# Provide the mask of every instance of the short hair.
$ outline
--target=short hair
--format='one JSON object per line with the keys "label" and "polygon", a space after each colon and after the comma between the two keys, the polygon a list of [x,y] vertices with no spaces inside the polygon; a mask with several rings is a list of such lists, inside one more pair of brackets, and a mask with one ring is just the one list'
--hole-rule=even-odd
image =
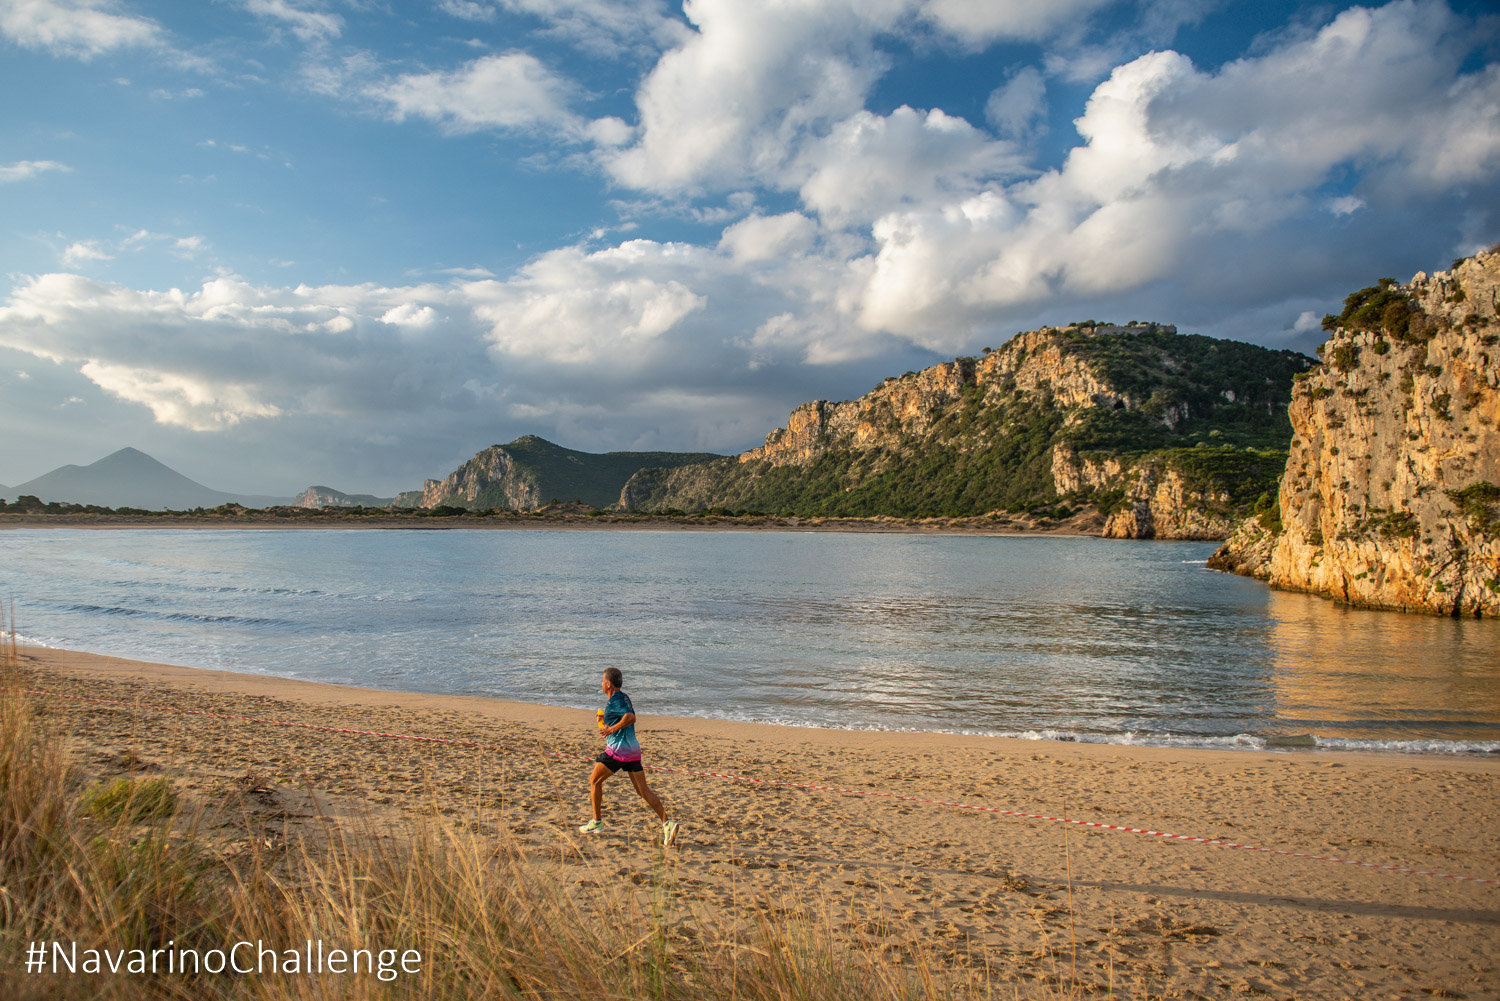
{"label": "short hair", "polygon": [[611,666],[604,671],[604,676],[611,686],[618,689],[623,687],[623,676],[620,669]]}

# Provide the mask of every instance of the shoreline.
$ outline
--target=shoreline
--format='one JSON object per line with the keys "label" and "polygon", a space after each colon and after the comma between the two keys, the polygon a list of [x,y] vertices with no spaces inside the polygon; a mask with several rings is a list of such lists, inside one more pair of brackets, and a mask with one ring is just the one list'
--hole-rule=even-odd
{"label": "shoreline", "polygon": [[[771,516],[675,516],[604,514],[593,516],[570,513],[433,516],[391,515],[372,517],[325,514],[311,508],[306,514],[198,515],[0,514],[0,529],[72,528],[76,529],[335,530],[537,530],[799,532],[835,532],[881,534],[951,534],[956,535],[1102,538],[1103,520],[1095,514],[1078,514],[1064,521],[1044,525],[1025,516],[997,519],[986,516],[906,519],[886,516],[867,518],[811,518]],[[1217,539],[1158,539],[1117,541],[1174,541],[1223,542]]]}
{"label": "shoreline", "polygon": [[[1082,744],[912,732],[830,730],[656,716],[637,699],[646,763],[694,772],[651,771],[650,782],[684,828],[670,861],[682,900],[724,922],[752,929],[767,911],[814,902],[836,933],[897,950],[916,941],[938,965],[983,962],[998,980],[1023,985],[1054,971],[1059,950],[1076,950],[1078,973],[1101,991],[1135,981],[1142,997],[1256,994],[1307,999],[1420,995],[1500,998],[1500,887],[1364,867],[1390,865],[1478,878],[1500,877],[1500,848],[1489,835],[1500,796],[1500,761],[1437,756],[1327,755]],[[587,762],[598,749],[592,712],[477,697],[407,694],[27,647],[17,651],[26,686],[73,698],[30,697],[41,715],[91,775],[160,775],[204,802],[252,803],[288,838],[367,819],[393,830],[434,817],[519,843],[534,865],[557,873],[568,893],[597,894],[596,874],[649,872],[661,862],[656,822],[618,777],[606,787],[606,836],[581,841],[574,832],[587,813]],[[1217,840],[1224,848],[1050,821],[1055,818]],[[1303,857],[1231,849],[1231,843],[1304,853]]]}
{"label": "shoreline", "polygon": [[[1295,745],[1262,748],[1204,746],[1185,744],[1132,744],[934,730],[834,727],[807,724],[650,714],[653,723],[692,735],[726,737],[739,741],[783,742],[802,739],[821,744],[870,743],[883,752],[906,753],[941,745],[992,742],[1004,753],[1034,752],[1040,749],[1090,758],[1140,753],[1147,757],[1235,761],[1244,756],[1263,756],[1273,760],[1309,760],[1419,767],[1500,772],[1500,755],[1484,752],[1429,752],[1311,748]],[[553,726],[593,720],[592,710],[479,695],[416,692],[330,683],[273,675],[143,661],[111,655],[19,644],[20,656],[32,663],[75,674],[158,682],[193,690],[291,698],[335,707],[356,706],[403,707],[472,712],[483,718],[513,722],[538,720]]]}

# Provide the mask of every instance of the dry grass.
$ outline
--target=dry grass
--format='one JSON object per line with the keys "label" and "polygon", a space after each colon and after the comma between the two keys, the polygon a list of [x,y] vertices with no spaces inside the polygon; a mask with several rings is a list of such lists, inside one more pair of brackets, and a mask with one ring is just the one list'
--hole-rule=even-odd
{"label": "dry grass", "polygon": [[[699,913],[692,900],[677,892],[671,854],[658,850],[648,880],[623,881],[560,840],[558,859],[574,850],[565,867],[529,857],[511,840],[481,837],[449,821],[422,821],[378,831],[373,821],[320,824],[317,835],[267,834],[263,822],[184,801],[161,779],[123,779],[109,786],[92,786],[35,713],[17,669],[13,633],[0,662],[0,967],[0,998],[364,999],[368,998],[731,999],[750,1001],[935,1001],[940,998],[1015,998],[1015,985],[991,983],[982,960],[969,971],[940,968],[927,960],[922,942],[862,944],[836,934],[829,910],[810,903],[745,899],[746,912],[760,915],[748,932],[730,916]],[[420,971],[384,980],[370,972],[355,975],[159,973],[155,975],[26,973],[23,961],[29,942],[78,942],[78,949],[129,950],[226,948],[238,941],[263,942],[280,952],[310,941],[348,950],[369,950],[366,964],[399,969],[403,949],[420,951]],[[1037,984],[1025,996],[1059,999],[1075,992]]]}

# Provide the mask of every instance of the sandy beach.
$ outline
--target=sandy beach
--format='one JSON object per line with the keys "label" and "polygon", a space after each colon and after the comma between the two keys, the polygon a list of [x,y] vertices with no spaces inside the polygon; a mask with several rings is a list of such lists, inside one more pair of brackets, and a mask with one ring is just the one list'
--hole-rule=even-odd
{"label": "sandy beach", "polygon": [[[677,894],[732,921],[815,901],[851,935],[887,940],[893,959],[916,947],[938,965],[986,966],[997,978],[1023,983],[1069,967],[1084,984],[1133,996],[1328,998],[1500,997],[1500,886],[867,796],[655,771],[650,780],[684,828],[671,857]],[[452,816],[483,833],[517,838],[581,894],[604,871],[637,882],[656,857],[654,820],[618,775],[607,788],[605,836],[580,840],[575,827],[587,818],[586,762],[558,756],[597,753],[592,712],[478,698],[394,693],[22,647],[20,659],[37,706],[87,770],[102,776],[150,770],[205,801],[249,795],[277,822],[295,829],[342,817]],[[1500,878],[1500,760],[1465,758],[1119,747],[930,734],[821,730],[652,716],[645,693],[634,693],[642,715],[638,727],[648,764],[963,803],[1473,877]],[[159,707],[482,743],[482,748],[186,714]]]}

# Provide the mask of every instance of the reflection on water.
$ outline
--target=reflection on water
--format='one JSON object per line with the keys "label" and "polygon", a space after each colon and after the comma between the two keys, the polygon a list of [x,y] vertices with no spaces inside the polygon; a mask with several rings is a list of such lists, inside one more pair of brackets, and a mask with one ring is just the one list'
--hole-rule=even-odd
{"label": "reflection on water", "polygon": [[1332,746],[1500,750],[1500,623],[1351,610],[1203,568],[1214,544],[1125,542],[1094,539],[778,533],[582,532],[74,532],[0,532],[0,588],[15,595],[23,633],[44,643],[138,658],[406,690],[481,694],[566,705],[591,706],[600,667],[621,666],[636,702],[652,712],[857,728],[906,728],[1058,736],[1096,740],[1260,746],[1266,737],[1312,732]]}
{"label": "reflection on water", "polygon": [[1430,738],[1460,737],[1467,732],[1480,739],[1493,736],[1500,713],[1500,653],[1492,625],[1443,617],[1369,612],[1295,594],[1271,592],[1268,611],[1278,714],[1290,728],[1332,736],[1364,736],[1385,732]]}

